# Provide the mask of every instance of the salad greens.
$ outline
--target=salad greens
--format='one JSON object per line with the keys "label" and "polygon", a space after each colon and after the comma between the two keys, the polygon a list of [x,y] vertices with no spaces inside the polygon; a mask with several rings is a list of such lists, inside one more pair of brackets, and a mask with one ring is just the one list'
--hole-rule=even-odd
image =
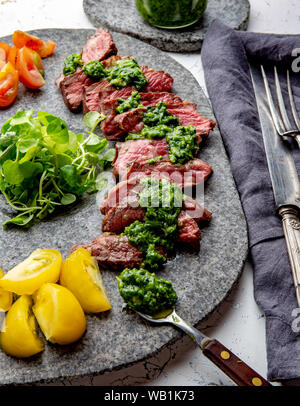
{"label": "salad greens", "polygon": [[[31,225],[35,219],[42,219],[53,212],[59,207],[72,204],[85,192],[91,193],[96,192],[101,184],[97,179],[99,171],[114,159],[114,150],[107,150],[108,141],[94,133],[96,126],[106,117],[96,112],[90,112],[84,116],[84,123],[88,129],[83,133],[76,134],[69,130],[64,120],[44,111],[38,111],[35,118],[33,109],[18,112],[2,126],[0,137],[0,191],[4,196],[7,202],[18,214],[2,225],[13,224],[19,226]],[[105,149],[105,155],[99,156]]]}

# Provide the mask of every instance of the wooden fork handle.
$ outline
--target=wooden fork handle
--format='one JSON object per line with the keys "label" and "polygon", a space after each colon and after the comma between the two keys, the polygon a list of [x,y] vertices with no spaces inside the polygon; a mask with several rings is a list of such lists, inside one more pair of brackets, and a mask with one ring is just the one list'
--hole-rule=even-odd
{"label": "wooden fork handle", "polygon": [[204,355],[208,358],[236,383],[241,386],[273,386],[256,372],[241,360],[233,353],[217,340],[213,339],[203,343],[202,347]]}

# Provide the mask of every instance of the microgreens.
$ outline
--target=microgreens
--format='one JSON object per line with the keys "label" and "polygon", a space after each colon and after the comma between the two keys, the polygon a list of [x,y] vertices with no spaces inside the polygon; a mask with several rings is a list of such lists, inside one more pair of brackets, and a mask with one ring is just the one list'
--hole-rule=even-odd
{"label": "microgreens", "polygon": [[0,190],[7,202],[18,214],[14,217],[6,221],[3,225],[13,224],[19,226],[31,225],[34,219],[42,219],[53,212],[59,207],[73,204],[85,192],[92,193],[98,191],[103,186],[97,179],[99,172],[114,160],[115,149],[108,149],[108,141],[94,133],[95,128],[106,116],[96,112],[90,112],[84,116],[84,123],[87,128],[84,133],[75,134],[69,130],[64,120],[44,111],[38,111],[35,118],[33,109],[18,112],[2,126],[0,137]]}

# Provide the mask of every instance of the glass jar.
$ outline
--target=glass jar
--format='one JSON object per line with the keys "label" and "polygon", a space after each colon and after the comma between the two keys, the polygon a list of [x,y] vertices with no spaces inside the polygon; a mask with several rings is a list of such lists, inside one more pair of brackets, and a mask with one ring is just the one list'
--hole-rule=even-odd
{"label": "glass jar", "polygon": [[137,9],[142,17],[149,23],[160,28],[174,29],[186,27],[197,22],[204,12],[207,6],[207,0],[135,0]]}

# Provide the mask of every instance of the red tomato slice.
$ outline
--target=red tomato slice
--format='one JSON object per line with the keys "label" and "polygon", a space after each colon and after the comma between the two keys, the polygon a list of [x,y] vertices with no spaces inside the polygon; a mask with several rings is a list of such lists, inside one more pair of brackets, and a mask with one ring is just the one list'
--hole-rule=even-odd
{"label": "red tomato slice", "polygon": [[17,51],[18,49],[14,46],[12,46],[9,51],[7,58],[7,61],[11,63],[15,68],[16,65]]}
{"label": "red tomato slice", "polygon": [[[10,49],[10,46],[4,42],[0,41],[0,59],[7,61],[8,54]],[[4,54],[4,59],[3,57]]]}
{"label": "red tomato slice", "polygon": [[46,40],[45,42],[44,40],[44,47],[40,50],[38,51],[39,55],[43,58],[45,58],[49,56],[53,53],[56,46],[56,43],[50,40]]}
{"label": "red tomato slice", "polygon": [[0,60],[5,61],[6,61],[6,53],[4,49],[0,48]]}
{"label": "red tomato slice", "polygon": [[17,48],[22,48],[25,46],[36,51],[38,51],[42,49],[44,45],[42,40],[39,38],[22,31],[18,30],[13,33],[12,39],[14,44]]}
{"label": "red tomato slice", "polygon": [[19,78],[18,77],[18,73],[9,62],[3,66],[0,72],[0,107],[6,107],[13,103],[17,95],[18,89]]}
{"label": "red tomato slice", "polygon": [[23,85],[29,88],[33,89],[37,89],[43,86],[45,82],[40,72],[42,66],[39,61],[41,61],[40,57],[37,53],[26,47],[22,47],[24,48],[19,49],[17,55],[16,69],[18,70],[19,74],[19,78]]}

